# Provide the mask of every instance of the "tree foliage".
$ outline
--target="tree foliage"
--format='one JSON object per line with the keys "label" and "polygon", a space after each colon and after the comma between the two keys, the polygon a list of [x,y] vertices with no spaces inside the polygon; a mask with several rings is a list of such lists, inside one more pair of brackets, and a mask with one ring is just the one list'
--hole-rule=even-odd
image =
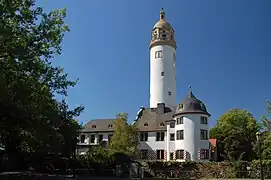
{"label": "tree foliage", "polygon": [[135,125],[129,125],[127,121],[128,116],[127,112],[123,114],[118,114],[116,119],[114,123],[114,133],[112,138],[108,145],[110,153],[110,154],[119,153],[123,153],[130,156],[137,156],[138,154],[138,146],[139,142],[138,135],[138,131]]}
{"label": "tree foliage", "polygon": [[[270,101],[267,101],[266,104],[267,104],[267,108],[268,116],[263,116],[261,119],[262,127],[264,131],[263,136],[262,134],[261,141],[262,147],[260,150],[258,146],[255,148],[257,151],[259,156],[261,152],[262,159],[271,159],[271,118],[270,120],[271,112],[271,105]],[[257,145],[259,145],[258,143]]]}
{"label": "tree foliage", "polygon": [[[18,0],[14,1],[4,0],[0,0],[0,27],[1,31],[0,40],[0,106],[1,110],[0,115],[0,142],[9,153],[39,157],[44,156],[49,153],[62,154],[69,157],[75,148],[77,141],[77,137],[80,127],[74,119],[82,112],[84,107],[80,106],[70,110],[65,100],[69,87],[75,86],[76,81],[71,81],[67,79],[67,75],[62,68],[53,66],[51,61],[56,55],[60,55],[62,50],[61,45],[65,32],[69,31],[68,26],[63,22],[66,15],[66,9],[55,10],[48,13],[44,12],[42,8],[35,6],[35,0]],[[56,95],[60,96],[63,100],[57,100]]]}
{"label": "tree foliage", "polygon": [[217,122],[213,130],[215,138],[217,139],[221,146],[220,152],[223,157],[227,160],[252,160],[254,156],[253,146],[254,146],[256,139],[255,133],[259,130],[259,126],[256,121],[253,117],[251,113],[246,110],[236,109],[232,109],[220,117]]}
{"label": "tree foliage", "polygon": [[267,100],[266,102],[267,106],[267,108],[268,116],[263,116],[261,119],[262,124],[264,129],[264,131],[271,132],[271,118],[270,120],[271,112],[271,102]]}

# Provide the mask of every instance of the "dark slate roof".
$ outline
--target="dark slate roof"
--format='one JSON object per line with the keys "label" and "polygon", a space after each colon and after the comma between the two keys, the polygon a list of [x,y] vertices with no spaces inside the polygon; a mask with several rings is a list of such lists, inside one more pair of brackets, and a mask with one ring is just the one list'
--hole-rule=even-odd
{"label": "dark slate roof", "polygon": [[204,114],[210,116],[210,115],[207,110],[206,107],[203,102],[196,98],[193,93],[191,88],[191,86],[188,94],[180,103],[177,107],[174,116],[182,114],[186,114],[190,113],[191,114],[195,113],[200,114]]}
{"label": "dark slate roof", "polygon": [[[136,124],[140,132],[141,131],[165,131],[166,129],[166,121],[174,119],[172,117],[172,116],[176,107],[168,108],[166,106],[165,111],[165,113],[157,113],[157,108],[147,108],[144,110],[142,115],[140,119],[138,120],[137,120]],[[163,124],[165,126],[160,126]],[[147,126],[144,125],[147,124]],[[172,110],[173,108],[173,112]]]}
{"label": "dark slate roof", "polygon": [[95,132],[99,131],[100,132],[107,132],[114,131],[114,120],[116,119],[94,119],[96,120],[91,120],[86,124],[83,126],[83,130],[80,132]]}

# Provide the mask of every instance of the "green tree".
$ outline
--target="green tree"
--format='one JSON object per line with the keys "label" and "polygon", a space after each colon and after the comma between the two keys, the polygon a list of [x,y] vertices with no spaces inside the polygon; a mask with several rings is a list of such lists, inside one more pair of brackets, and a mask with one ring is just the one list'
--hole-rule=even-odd
{"label": "green tree", "polygon": [[226,160],[252,160],[254,156],[253,146],[254,146],[256,139],[255,133],[259,130],[259,126],[256,121],[253,117],[251,113],[246,110],[236,109],[232,109],[220,117],[217,122],[215,127],[216,129],[216,138],[222,147],[221,146],[220,152]]}
{"label": "green tree", "polygon": [[108,154],[108,150],[101,146],[95,146],[90,148],[86,155],[89,160],[90,161],[95,164],[105,164],[107,163],[109,159],[107,158],[109,158]]}
{"label": "green tree", "polygon": [[217,138],[217,132],[218,134],[217,129],[216,127],[212,127],[211,129],[210,127],[209,134],[210,138],[215,139]]}
{"label": "green tree", "polygon": [[271,103],[268,99],[266,102],[267,106],[267,108],[268,116],[263,116],[261,119],[262,124],[265,131],[270,132],[271,132],[271,121],[270,117],[271,113]]}
{"label": "green tree", "polygon": [[138,147],[139,143],[138,136],[138,130],[135,125],[129,125],[127,121],[128,116],[127,112],[123,114],[118,114],[116,119],[114,123],[114,133],[112,138],[108,145],[109,149],[111,155],[117,153],[121,153],[125,154],[129,156],[137,156],[138,154]]}
{"label": "green tree", "polygon": [[[67,75],[62,68],[53,66],[51,60],[57,55],[61,55],[61,44],[65,32],[69,31],[68,26],[63,22],[66,15],[66,9],[56,10],[45,13],[41,7],[37,7],[34,0],[18,0],[14,1],[4,0],[0,0],[0,27],[1,31],[0,40],[0,106],[1,110],[0,115],[0,142],[9,153],[22,157],[43,157],[48,154],[64,154],[69,157],[73,152],[77,143],[76,140],[80,127],[74,118],[80,115],[83,109],[82,105],[70,110],[65,100],[67,93],[69,87],[75,86],[76,81],[71,81],[67,79]],[[56,99],[56,95],[64,100],[60,101]]]}
{"label": "green tree", "polygon": [[271,122],[270,118],[271,112],[271,105],[270,101],[266,101],[267,106],[267,110],[268,116],[263,116],[261,119],[262,127],[264,131],[264,132],[261,138],[262,147],[260,151],[259,147],[259,143],[258,143],[256,148],[254,149],[256,150],[258,155],[261,153],[263,159],[271,159]]}

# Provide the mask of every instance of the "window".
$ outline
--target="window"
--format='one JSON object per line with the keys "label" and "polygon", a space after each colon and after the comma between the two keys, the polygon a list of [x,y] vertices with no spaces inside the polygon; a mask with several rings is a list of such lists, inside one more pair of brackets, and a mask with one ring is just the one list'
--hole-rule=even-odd
{"label": "window", "polygon": [[[178,110],[184,109],[183,108],[183,104],[179,104],[178,106]],[[176,76],[175,77],[176,79]]]}
{"label": "window", "polygon": [[85,135],[81,135],[80,139],[80,143],[85,143]]}
{"label": "window", "polygon": [[112,138],[113,134],[108,134],[108,143]]}
{"label": "window", "polygon": [[164,150],[156,150],[157,158],[158,159],[164,159]]}
{"label": "window", "polygon": [[111,124],[109,124],[108,127],[111,128],[114,126]]}
{"label": "window", "polygon": [[164,141],[164,137],[165,133],[163,132],[157,132],[156,135],[156,141]]}
{"label": "window", "polygon": [[171,96],[171,92],[169,91],[168,90],[168,95]]}
{"label": "window", "polygon": [[209,149],[201,149],[200,152],[200,159],[209,159]]}
{"label": "window", "polygon": [[176,55],[173,51],[173,59],[176,63]]}
{"label": "window", "polygon": [[155,58],[162,58],[163,56],[162,51],[156,51],[155,54]]}
{"label": "window", "polygon": [[184,150],[177,150],[176,153],[176,159],[184,159]]}
{"label": "window", "polygon": [[183,140],[184,138],[184,130],[178,130],[177,133],[177,140]]}
{"label": "window", "polygon": [[165,126],[164,123],[160,123],[160,126],[163,127]]}
{"label": "window", "polygon": [[208,122],[207,117],[205,117],[201,116],[201,124],[208,124]]}
{"label": "window", "polygon": [[174,128],[175,127],[175,123],[170,123],[170,128]]}
{"label": "window", "polygon": [[173,157],[174,153],[172,151],[170,154],[170,160],[173,160]]}
{"label": "window", "polygon": [[140,155],[141,159],[148,159],[148,150],[140,150]]}
{"label": "window", "polygon": [[96,128],[96,125],[92,125],[92,128]]}
{"label": "window", "polygon": [[99,136],[99,142],[102,142],[103,140],[103,135],[101,133]]}
{"label": "window", "polygon": [[201,138],[200,136],[201,140],[208,140],[208,131],[206,130],[202,130],[201,128]]}
{"label": "window", "polygon": [[175,135],[176,134],[172,133],[170,135],[170,141],[175,141]]}
{"label": "window", "polygon": [[164,72],[161,72],[161,76],[164,76]]}
{"label": "window", "polygon": [[91,135],[90,138],[90,143],[94,143],[95,141],[95,135]]}
{"label": "window", "polygon": [[148,132],[143,132],[141,133],[140,134],[140,141],[148,141]]}
{"label": "window", "polygon": [[177,118],[177,125],[182,124],[183,124],[183,117],[179,117],[181,118]]}
{"label": "window", "polygon": [[149,125],[146,123],[145,122],[144,127],[147,127]]}

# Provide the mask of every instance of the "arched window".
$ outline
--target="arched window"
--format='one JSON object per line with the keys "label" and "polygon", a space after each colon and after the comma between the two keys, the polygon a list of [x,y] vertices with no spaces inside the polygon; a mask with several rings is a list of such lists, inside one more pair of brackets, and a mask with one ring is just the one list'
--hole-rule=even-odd
{"label": "arched window", "polygon": [[92,125],[92,128],[96,128],[96,125]]}
{"label": "arched window", "polygon": [[146,123],[145,122],[144,127],[147,127],[149,125]]}

